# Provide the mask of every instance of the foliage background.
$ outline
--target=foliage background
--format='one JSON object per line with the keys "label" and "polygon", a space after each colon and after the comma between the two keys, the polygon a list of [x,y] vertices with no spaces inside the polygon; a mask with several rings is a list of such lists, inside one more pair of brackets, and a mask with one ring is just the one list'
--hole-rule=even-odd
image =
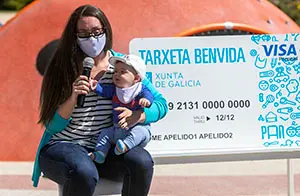
{"label": "foliage background", "polygon": [[271,2],[281,9],[284,12],[291,18],[299,25],[300,25],[300,0],[271,0]]}
{"label": "foliage background", "polygon": [[[268,0],[278,7],[290,17],[299,25],[300,25],[300,0]],[[22,9],[24,7],[29,4],[35,0],[0,0],[0,10],[9,10],[18,11]],[[244,0],[247,1],[251,1],[249,0]]]}
{"label": "foliage background", "polygon": [[9,10],[18,11],[20,10],[24,7],[34,1],[32,0],[0,0],[0,10]]}

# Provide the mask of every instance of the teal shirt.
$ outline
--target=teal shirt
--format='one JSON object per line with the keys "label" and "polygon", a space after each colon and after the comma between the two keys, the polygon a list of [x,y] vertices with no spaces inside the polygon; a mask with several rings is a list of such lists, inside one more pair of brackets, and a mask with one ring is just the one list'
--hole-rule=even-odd
{"label": "teal shirt", "polygon": [[[32,176],[33,186],[37,188],[41,172],[39,165],[39,157],[40,151],[42,148],[44,146],[49,142],[53,135],[60,132],[65,129],[71,120],[71,118],[67,119],[62,118],[56,111],[53,118],[49,124],[47,125],[43,135],[40,141],[36,155]],[[167,114],[168,110],[167,102],[165,98],[156,90],[150,81],[146,78],[141,82],[147,87],[148,87],[152,94],[153,94],[154,100],[150,108],[144,108],[144,110],[146,118],[144,124],[148,124],[151,123],[156,122],[161,119]],[[111,50],[112,55],[115,56],[121,56],[124,54],[113,52],[115,51]]]}

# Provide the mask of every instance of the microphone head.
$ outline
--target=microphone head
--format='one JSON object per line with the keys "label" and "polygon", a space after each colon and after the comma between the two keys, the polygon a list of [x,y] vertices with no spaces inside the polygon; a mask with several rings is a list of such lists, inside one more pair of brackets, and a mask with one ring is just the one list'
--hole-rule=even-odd
{"label": "microphone head", "polygon": [[94,65],[95,64],[94,59],[90,57],[86,57],[85,59],[84,57],[83,63],[83,67],[86,68],[91,69]]}

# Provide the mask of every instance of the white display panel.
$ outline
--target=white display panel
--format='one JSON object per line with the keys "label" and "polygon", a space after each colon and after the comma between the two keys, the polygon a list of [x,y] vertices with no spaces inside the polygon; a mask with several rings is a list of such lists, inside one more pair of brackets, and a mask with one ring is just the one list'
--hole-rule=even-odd
{"label": "white display panel", "polygon": [[161,38],[137,38],[132,40],[130,44],[130,53],[141,56],[147,65],[147,77],[160,92],[166,97],[170,110],[166,117],[157,123],[152,123],[152,139],[146,148],[153,154],[168,154],[173,155],[185,153],[207,154],[241,152],[252,152],[298,150],[300,145],[300,67],[299,58],[300,38],[299,34],[287,34],[285,35],[262,35],[228,36],[191,37]]}

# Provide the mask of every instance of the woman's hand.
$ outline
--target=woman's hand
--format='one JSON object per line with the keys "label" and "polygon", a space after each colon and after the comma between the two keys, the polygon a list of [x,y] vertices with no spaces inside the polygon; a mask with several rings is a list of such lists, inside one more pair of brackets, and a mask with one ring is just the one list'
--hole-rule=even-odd
{"label": "woman's hand", "polygon": [[70,117],[77,102],[77,99],[78,95],[83,94],[88,94],[89,92],[89,85],[88,78],[85,76],[82,75],[78,77],[73,84],[72,93],[71,97],[62,104],[59,106],[58,111],[59,115],[65,119],[71,118]]}
{"label": "woman's hand", "polygon": [[75,81],[73,84],[72,96],[71,96],[73,100],[77,100],[78,95],[83,94],[85,95],[89,93],[90,89],[90,85],[88,77],[83,75],[80,75]]}
{"label": "woman's hand", "polygon": [[131,110],[125,107],[118,107],[113,110],[115,110],[121,113],[118,115],[119,121],[118,123],[120,127],[124,129],[128,129],[133,126],[139,123],[143,123],[145,120],[145,115],[143,111],[139,110],[135,111],[131,111]]}

